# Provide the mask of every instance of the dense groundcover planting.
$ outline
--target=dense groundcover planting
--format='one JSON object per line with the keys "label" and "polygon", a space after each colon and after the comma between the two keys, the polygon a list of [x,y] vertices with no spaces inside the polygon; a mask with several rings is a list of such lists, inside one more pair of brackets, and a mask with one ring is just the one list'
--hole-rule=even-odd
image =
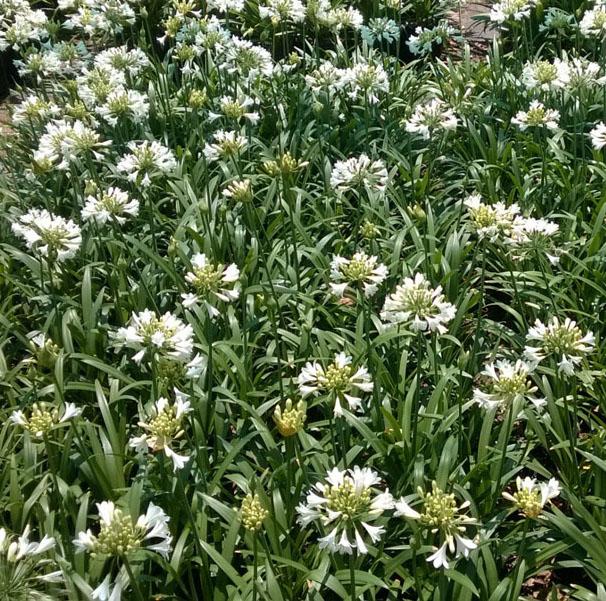
{"label": "dense groundcover planting", "polygon": [[0,149],[0,599],[25,600],[451,600],[606,600],[606,472],[603,334],[606,302],[606,124],[606,4],[506,0],[486,9],[486,22],[500,34],[486,50],[473,52],[445,14],[457,6],[395,0],[336,6],[325,0],[231,0],[185,1],[59,0],[59,5],[0,0],[0,48],[21,74],[11,104],[12,126]]}

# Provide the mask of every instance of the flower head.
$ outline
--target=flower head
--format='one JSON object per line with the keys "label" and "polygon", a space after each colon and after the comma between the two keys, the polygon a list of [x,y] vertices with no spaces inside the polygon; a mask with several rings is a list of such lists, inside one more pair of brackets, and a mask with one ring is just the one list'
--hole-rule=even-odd
{"label": "flower head", "polygon": [[295,435],[304,428],[306,417],[306,405],[304,401],[298,401],[294,406],[291,399],[287,399],[283,409],[278,404],[275,408],[273,415],[273,419],[280,433],[284,437],[289,437]]}
{"label": "flower head", "polygon": [[550,91],[565,88],[568,84],[570,80],[570,69],[567,62],[556,58],[553,62],[542,60],[527,63],[524,67],[522,75],[522,81],[526,88],[530,90],[535,90]]}
{"label": "flower head", "polygon": [[579,24],[579,29],[582,35],[589,37],[603,38],[606,37],[606,3],[598,1],[593,8],[586,11],[583,16]]}
{"label": "flower head", "polygon": [[85,532],[80,532],[77,539],[73,541],[78,551],[87,551],[93,554],[122,557],[142,548],[157,552],[167,559],[170,552],[172,539],[168,527],[169,518],[160,507],[150,503],[147,512],[135,521],[129,513],[124,512],[111,501],[105,501],[97,504],[100,526],[98,535],[93,535],[90,529]]}
{"label": "flower head", "polygon": [[379,542],[385,531],[383,526],[372,525],[385,511],[393,508],[393,498],[388,490],[382,492],[377,488],[381,481],[376,472],[368,468],[360,468],[356,465],[353,469],[340,471],[337,467],[329,471],[324,481],[318,482],[307,494],[306,503],[301,503],[297,508],[299,525],[305,526],[316,521],[330,532],[319,539],[319,547],[343,554],[352,554],[355,548],[359,554],[367,554],[368,548],[365,539],[368,535],[373,544]]}
{"label": "flower head", "polygon": [[82,219],[86,221],[93,221],[99,225],[103,225],[110,221],[114,220],[119,224],[124,224],[127,218],[137,216],[139,211],[139,201],[135,199],[131,199],[128,193],[117,187],[110,187],[104,191],[99,190],[95,193],[90,195],[86,198],[86,203],[82,211]]}
{"label": "flower head", "polygon": [[448,552],[454,553],[454,560],[461,556],[467,557],[470,551],[476,548],[477,544],[472,540],[463,536],[468,526],[475,524],[474,519],[460,513],[470,504],[467,501],[458,506],[454,494],[442,491],[434,480],[431,492],[425,492],[419,487],[417,493],[423,503],[421,511],[416,511],[402,498],[395,503],[395,516],[401,516],[418,521],[424,529],[434,535],[438,535],[441,544],[427,560],[436,568],[444,567],[449,569],[449,561]]}
{"label": "flower head", "polygon": [[525,355],[531,362],[538,363],[548,357],[552,357],[556,359],[559,371],[566,375],[573,375],[575,370],[581,363],[584,358],[594,350],[595,338],[592,332],[583,333],[574,320],[567,318],[562,322],[555,316],[545,324],[537,319],[534,326],[529,329],[526,339],[527,343],[533,344],[525,346]]}
{"label": "flower head", "polygon": [[537,483],[536,479],[528,477],[523,478],[517,476],[516,483],[517,491],[512,494],[505,492],[501,494],[504,498],[514,503],[521,513],[527,518],[535,518],[539,517],[543,509],[548,502],[559,495],[560,489],[559,482],[555,479],[551,479],[547,482]]}
{"label": "flower head", "polygon": [[80,228],[72,221],[52,214],[44,209],[31,209],[11,225],[13,232],[24,239],[27,247],[37,254],[51,261],[61,261],[74,257],[80,247],[82,240]]}
{"label": "flower head", "polygon": [[195,294],[187,293],[182,295],[184,307],[190,307],[201,302],[205,305],[211,317],[219,316],[219,311],[214,305],[219,301],[230,303],[239,298],[239,289],[237,285],[240,275],[239,270],[235,264],[226,265],[210,263],[205,254],[198,253],[193,256],[191,260],[192,269],[186,274],[185,278],[195,291]]}
{"label": "flower head", "polygon": [[600,150],[606,147],[606,123],[600,121],[590,132],[590,136],[593,147],[597,150]]}
{"label": "flower head", "polygon": [[511,230],[515,216],[519,213],[519,208],[517,204],[506,206],[503,202],[498,202],[493,205],[487,204],[483,202],[481,196],[477,194],[472,194],[463,202],[467,208],[471,226],[477,233],[480,239],[486,238],[493,242],[497,241],[500,236],[507,233]]}
{"label": "flower head", "polygon": [[193,350],[193,328],[169,312],[158,317],[153,311],[145,310],[141,312],[132,314],[130,324],[126,327],[121,327],[114,336],[116,343],[119,347],[124,346],[138,351],[132,359],[139,364],[147,353],[153,353],[180,363],[186,363],[190,360]]}
{"label": "flower head", "polygon": [[248,530],[252,532],[255,532],[261,529],[263,522],[269,515],[269,511],[264,507],[258,495],[256,494],[249,494],[243,499],[241,509],[241,518],[243,526]]}
{"label": "flower head", "polygon": [[435,98],[428,102],[417,106],[413,114],[405,123],[406,132],[419,134],[424,139],[430,139],[435,132],[453,130],[457,129],[458,120],[452,109],[448,107],[442,100]]}
{"label": "flower head", "polygon": [[332,258],[330,275],[331,279],[330,288],[334,295],[342,298],[348,289],[355,294],[356,289],[361,288],[365,297],[372,297],[377,291],[378,287],[383,282],[387,275],[387,267],[383,264],[378,262],[377,256],[370,256],[363,252],[356,252],[350,260],[337,255]]}
{"label": "flower head", "polygon": [[221,130],[214,133],[213,138],[215,142],[206,144],[203,150],[204,155],[208,161],[215,161],[221,158],[236,156],[242,150],[247,146],[247,139],[234,131],[225,131]]}
{"label": "flower head", "polygon": [[187,395],[175,389],[176,399],[172,404],[166,397],[159,398],[156,402],[146,421],[140,421],[138,425],[145,431],[142,435],[130,439],[129,445],[139,451],[145,452],[150,451],[154,452],[161,451],[172,460],[174,471],[182,468],[188,460],[188,456],[178,455],[173,448],[183,433],[183,422],[186,415],[192,411]]}
{"label": "flower head", "polygon": [[28,417],[28,415],[20,410],[13,412],[10,418],[13,424],[20,426],[36,438],[41,439],[48,435],[52,430],[61,425],[78,416],[82,413],[82,409],[77,407],[72,403],[66,403],[61,409],[43,402],[39,403],[34,403]]}
{"label": "flower head", "polygon": [[537,3],[537,0],[503,0],[496,3],[491,7],[490,16],[490,20],[498,24],[502,25],[512,21],[520,21],[530,16],[531,10]]}
{"label": "flower head", "polygon": [[486,409],[499,408],[506,408],[519,400],[528,399],[536,408],[545,404],[545,400],[536,398],[534,394],[537,390],[529,378],[531,367],[520,359],[514,363],[506,360],[500,360],[495,363],[486,364],[480,379],[480,386],[474,389],[473,396],[478,405]]}
{"label": "flower head", "polygon": [[352,411],[361,408],[361,398],[353,394],[360,392],[372,392],[373,384],[367,369],[362,366],[354,370],[352,363],[352,358],[344,353],[335,354],[334,362],[325,368],[317,362],[307,362],[298,377],[299,390],[304,397],[310,394],[330,394],[334,399],[334,416],[343,416],[342,401],[346,402]]}
{"label": "flower head", "polygon": [[134,142],[129,142],[128,147],[131,152],[123,156],[116,166],[117,171],[125,174],[129,181],[138,183],[147,188],[151,183],[153,179],[171,172],[176,168],[177,164],[174,154],[171,150],[156,141],[145,141],[140,143]]}
{"label": "flower head", "polygon": [[456,313],[456,307],[447,301],[442,293],[441,285],[433,290],[423,274],[418,273],[412,278],[406,278],[386,300],[380,317],[384,322],[396,324],[405,323],[414,331],[426,331],[431,332],[436,331],[443,335],[447,330],[446,325],[453,319]]}
{"label": "flower head", "polygon": [[528,111],[519,111],[511,121],[512,123],[517,125],[523,132],[530,127],[544,127],[549,130],[557,130],[560,116],[557,110],[548,109],[540,102],[535,100],[531,102]]}
{"label": "flower head", "polygon": [[334,166],[331,175],[330,184],[338,193],[361,188],[382,193],[387,185],[388,175],[384,162],[380,160],[371,160],[365,153],[357,157],[353,157],[343,161],[337,161]]}

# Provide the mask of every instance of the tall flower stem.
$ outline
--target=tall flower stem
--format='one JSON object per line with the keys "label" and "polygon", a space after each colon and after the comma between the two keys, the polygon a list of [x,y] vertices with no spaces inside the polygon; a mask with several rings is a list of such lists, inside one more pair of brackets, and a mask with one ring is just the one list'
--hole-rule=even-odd
{"label": "tall flower stem", "polygon": [[146,601],[140,589],[138,581],[135,577],[128,559],[125,555],[123,559],[124,566],[126,570],[137,601]]}
{"label": "tall flower stem", "polygon": [[411,457],[413,462],[417,452],[418,418],[418,414],[420,402],[421,390],[421,368],[423,344],[423,336],[421,332],[417,332],[417,363],[416,382],[414,400],[411,417],[412,423]]}
{"label": "tall flower stem", "polygon": [[492,508],[494,509],[498,500],[506,459],[508,443],[511,433],[513,422],[513,417],[514,409],[513,405],[509,405],[508,412],[507,421],[504,427],[503,446],[499,465],[498,476],[495,483],[495,492],[493,497]]}
{"label": "tall flower stem", "polygon": [[349,559],[350,582],[351,600],[354,601],[356,600],[356,587],[355,566],[356,556],[353,552]]}
{"label": "tall flower stem", "polygon": [[258,555],[257,546],[257,536],[253,533],[253,578],[252,597],[252,601],[256,601],[257,597],[257,581],[258,576],[257,553]]}

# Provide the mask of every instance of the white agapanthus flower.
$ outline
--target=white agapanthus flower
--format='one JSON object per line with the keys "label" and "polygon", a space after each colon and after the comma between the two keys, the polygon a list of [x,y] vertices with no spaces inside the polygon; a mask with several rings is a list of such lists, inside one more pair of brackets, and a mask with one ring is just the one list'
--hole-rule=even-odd
{"label": "white agapanthus flower", "polygon": [[270,53],[265,49],[260,46],[254,44],[248,40],[243,40],[234,35],[226,45],[225,50],[222,56],[223,60],[219,65],[220,68],[225,70],[230,73],[237,73],[241,81],[249,82],[261,77],[271,77],[274,67],[273,60]]}
{"label": "white agapanthus flower", "polygon": [[100,151],[111,143],[101,141],[100,135],[81,121],[68,122],[64,120],[56,120],[48,123],[44,134],[40,137],[38,147],[33,154],[33,160],[43,168],[48,169],[53,166],[60,170],[67,170],[71,164],[91,154],[98,159],[102,158]]}
{"label": "white agapanthus flower", "polygon": [[595,335],[590,331],[584,334],[574,321],[567,317],[562,323],[555,315],[546,324],[537,319],[534,325],[529,330],[526,337],[525,355],[530,362],[537,364],[547,358],[551,357],[557,361],[558,370],[565,375],[572,376],[585,357],[594,351],[595,345]]}
{"label": "white agapanthus flower", "polygon": [[537,0],[503,0],[494,4],[491,8],[489,17],[492,22],[502,25],[512,21],[520,21],[529,17],[532,9],[537,4]]}
{"label": "white agapanthus flower", "polygon": [[512,494],[507,492],[503,492],[502,496],[513,503],[520,512],[527,518],[538,518],[548,502],[560,495],[560,487],[559,483],[556,479],[552,478],[547,482],[538,483],[535,478],[526,477],[523,479],[517,476],[516,483],[517,491]]}
{"label": "white agapanthus flower", "polygon": [[118,577],[112,581],[111,573],[108,573],[100,584],[92,591],[91,595],[92,601],[121,601],[122,597],[122,592],[128,587],[129,581],[128,574],[124,568],[119,571]]}
{"label": "white agapanthus flower", "polygon": [[236,13],[242,12],[245,3],[244,0],[207,0],[207,10],[213,10],[221,14],[225,14],[229,12]]}
{"label": "white agapanthus flower", "polygon": [[514,257],[521,257],[539,252],[545,253],[549,261],[554,265],[559,262],[558,249],[553,239],[559,230],[559,225],[552,221],[541,218],[525,217],[519,214],[514,220],[513,225],[506,238],[506,241],[510,246],[514,252]]}
{"label": "white agapanthus flower", "polygon": [[376,43],[385,43],[390,44],[399,40],[400,36],[400,28],[396,22],[392,19],[383,17],[381,18],[371,18],[366,26],[361,26],[361,37],[369,46],[373,46]]}
{"label": "white agapanthus flower", "polygon": [[299,0],[263,0],[263,4],[259,4],[258,8],[261,19],[270,19],[272,24],[276,25],[283,22],[288,21],[299,23],[305,21],[306,10],[304,4]]}
{"label": "white agapanthus flower", "polygon": [[570,83],[570,69],[567,62],[556,58],[553,62],[545,60],[539,60],[526,63],[523,69],[522,76],[522,82],[527,89],[533,91],[540,90],[546,92],[565,88]]}
{"label": "white agapanthus flower", "polygon": [[596,150],[600,150],[606,147],[606,123],[600,121],[590,132],[590,136],[592,145]]}
{"label": "white agapanthus flower", "polygon": [[142,419],[138,424],[144,431],[142,435],[131,438],[128,445],[140,452],[163,452],[172,461],[174,471],[182,469],[190,457],[177,454],[173,448],[183,434],[184,419],[187,414],[193,411],[187,395],[175,389],[175,400],[172,404],[167,398],[162,397],[157,400],[151,412]]}
{"label": "white agapanthus flower", "polygon": [[298,377],[299,391],[303,397],[313,394],[318,395],[324,394],[329,395],[334,399],[334,415],[338,417],[343,415],[342,403],[346,402],[350,410],[355,411],[361,408],[362,398],[357,394],[373,392],[373,383],[371,377],[366,367],[361,366],[354,370],[352,357],[342,352],[334,356],[334,361],[326,368],[316,361],[306,363]]}
{"label": "white agapanthus flower", "polygon": [[130,151],[121,158],[116,167],[117,171],[126,175],[128,181],[136,183],[146,187],[150,185],[153,179],[170,173],[175,170],[177,163],[173,152],[168,148],[156,141],[144,141],[139,143],[134,141],[127,144]]}
{"label": "white agapanthus flower", "polygon": [[134,90],[124,88],[120,89],[116,89],[109,93],[104,103],[96,106],[95,113],[112,126],[116,126],[120,120],[137,124],[142,122],[147,118],[149,111],[149,103],[146,95]]}
{"label": "white agapanthus flower", "polygon": [[446,333],[448,323],[456,316],[456,307],[446,300],[442,292],[442,287],[433,288],[423,274],[417,273],[414,278],[406,277],[401,284],[397,286],[395,291],[386,298],[381,315],[382,322],[393,324],[406,324],[412,331]]}
{"label": "white agapanthus flower", "polygon": [[101,555],[123,557],[142,548],[157,552],[167,560],[171,549],[172,537],[168,528],[169,518],[160,507],[150,503],[147,512],[135,521],[129,513],[124,512],[111,501],[105,501],[97,504],[100,526],[98,535],[94,535],[90,529],[85,532],[80,532],[73,542],[78,552],[84,551]]}
{"label": "white agapanthus flower", "polygon": [[135,199],[131,199],[128,193],[117,187],[110,187],[106,190],[100,190],[95,193],[88,196],[82,211],[81,216],[84,221],[94,221],[99,225],[103,225],[114,220],[119,224],[124,224],[128,218],[137,216],[139,211],[139,201]]}
{"label": "white agapanthus flower", "polygon": [[407,42],[407,45],[411,53],[415,55],[426,55],[432,52],[435,48],[443,45],[457,34],[457,30],[446,21],[441,21],[439,24],[431,28],[418,26],[415,30],[415,34],[411,35]]}
{"label": "white agapanthus flower", "polygon": [[209,119],[214,120],[223,117],[236,122],[244,119],[248,121],[252,124],[256,124],[259,120],[259,112],[251,110],[255,105],[254,99],[249,96],[243,94],[239,94],[235,97],[223,96],[219,99],[219,113],[209,112]]}
{"label": "white agapanthus flower", "polygon": [[45,209],[31,209],[26,213],[19,217],[18,221],[12,224],[12,232],[24,239],[27,248],[36,254],[50,261],[57,261],[61,262],[74,257],[80,247],[82,240],[80,227],[70,220],[51,214]]}
{"label": "white agapanthus flower", "polygon": [[30,541],[30,527],[28,524],[20,536],[16,540],[8,534],[5,528],[0,528],[0,556],[3,556],[3,563],[6,562],[5,566],[9,564],[16,564],[22,561],[42,554],[54,548],[55,544],[55,539],[46,535],[38,542],[34,542]]}
{"label": "white agapanthus flower", "polygon": [[579,24],[579,29],[581,34],[587,37],[606,38],[606,2],[601,2],[598,0],[592,9],[587,10],[584,14]]}
{"label": "white agapanthus flower", "polygon": [[60,113],[59,107],[54,103],[38,96],[34,94],[29,94],[22,102],[14,107],[12,117],[14,124],[20,124],[26,122],[32,122],[43,121],[56,116]]}
{"label": "white agapanthus flower", "polygon": [[430,101],[423,104],[418,105],[410,118],[405,123],[406,132],[418,134],[424,139],[430,139],[435,132],[455,130],[458,124],[458,120],[452,109],[447,106],[442,100],[435,98]]}
{"label": "white agapanthus flower", "polygon": [[238,155],[247,145],[247,138],[234,131],[229,131],[219,130],[213,134],[213,142],[205,145],[202,152],[208,161],[215,161],[224,158]]}
{"label": "white agapanthus flower", "polygon": [[506,360],[499,360],[486,364],[481,374],[479,387],[474,388],[473,399],[479,406],[485,409],[506,409],[516,402],[526,400],[530,402],[534,407],[539,408],[546,403],[545,399],[534,397],[538,389],[532,382],[529,377],[533,367],[521,360],[513,362]]}
{"label": "white agapanthus flower", "polygon": [[461,556],[468,557],[469,553],[477,547],[477,542],[465,536],[467,528],[476,524],[474,519],[460,512],[471,504],[467,501],[458,506],[454,494],[446,493],[440,489],[435,481],[432,484],[432,491],[426,493],[420,486],[416,492],[423,504],[420,511],[415,510],[402,498],[395,503],[395,515],[418,521],[424,530],[439,538],[439,547],[434,547],[435,552],[426,559],[437,569],[442,567],[449,569],[451,560],[447,553],[454,554],[454,561]]}
{"label": "white agapanthus flower", "polygon": [[319,482],[307,493],[306,502],[297,506],[298,522],[303,527],[315,522],[328,530],[328,534],[319,539],[319,547],[342,554],[351,554],[355,551],[359,554],[368,554],[367,536],[373,544],[379,543],[385,531],[384,525],[373,525],[384,512],[393,508],[393,498],[387,489],[384,493],[378,489],[381,481],[377,473],[368,468],[360,468],[356,465],[353,469],[340,471],[337,467],[329,471],[324,481]]}
{"label": "white agapanthus flower", "polygon": [[331,260],[330,284],[331,292],[341,299],[349,290],[355,296],[357,290],[361,288],[367,298],[373,296],[382,282],[387,277],[388,271],[386,266],[378,261],[377,256],[370,256],[363,252],[356,252],[351,259],[336,255]]}
{"label": "white agapanthus flower", "polygon": [[309,73],[305,75],[305,80],[306,84],[314,94],[324,93],[330,96],[341,90],[347,83],[345,76],[347,70],[338,68],[331,61],[323,61],[313,70]]}
{"label": "white agapanthus flower", "polygon": [[389,80],[387,74],[382,65],[362,60],[358,60],[351,68],[346,69],[342,75],[342,81],[340,85],[346,89],[350,98],[354,99],[358,98],[371,104],[377,104],[380,100],[379,95],[389,92]]}
{"label": "white agapanthus flower", "polygon": [[530,127],[544,127],[549,130],[557,130],[560,116],[558,110],[548,109],[539,101],[535,100],[531,102],[528,111],[519,111],[514,118],[510,121],[524,131]]}
{"label": "white agapanthus flower", "polygon": [[574,57],[568,61],[569,73],[569,87],[574,90],[581,88],[591,88],[595,86],[602,86],[606,84],[606,77],[600,75],[601,68],[598,63],[582,58]]}
{"label": "white agapanthus flower", "polygon": [[114,340],[117,346],[129,348],[138,351],[132,358],[136,363],[140,363],[147,354],[155,354],[180,363],[186,363],[190,361],[193,350],[193,328],[169,312],[158,317],[155,312],[148,310],[138,313],[133,313],[129,325],[118,329],[114,336]]}
{"label": "white agapanthus flower", "polygon": [[137,48],[129,49],[125,46],[119,46],[103,50],[94,56],[94,64],[95,66],[108,71],[117,71],[127,73],[132,77],[139,75],[142,70],[149,66],[149,59],[143,50]]}
{"label": "white agapanthus flower", "polygon": [[515,217],[519,214],[519,206],[515,203],[508,206],[502,202],[498,202],[492,205],[483,202],[482,197],[478,194],[472,194],[465,199],[464,204],[467,208],[469,219],[469,223],[480,239],[486,238],[492,242],[495,242],[503,236],[507,236],[512,229]]}
{"label": "white agapanthus flower", "polygon": [[234,264],[226,266],[210,262],[204,253],[196,253],[191,260],[191,270],[185,275],[185,279],[196,292],[182,294],[183,304],[186,308],[201,303],[205,306],[211,318],[218,316],[220,312],[215,306],[218,301],[230,303],[238,299],[240,291],[238,285],[240,274],[238,267]]}
{"label": "white agapanthus flower", "polygon": [[330,182],[332,188],[339,192],[344,192],[350,190],[358,190],[362,188],[372,191],[382,193],[384,192],[388,181],[388,173],[384,162],[380,160],[372,160],[365,153],[357,157],[353,157],[346,160],[336,162],[331,173]]}
{"label": "white agapanthus flower", "polygon": [[74,403],[66,402],[61,409],[47,403],[42,402],[40,403],[34,403],[31,410],[28,415],[21,410],[14,411],[10,417],[10,421],[15,425],[21,427],[37,439],[41,439],[45,437],[54,429],[81,415],[82,409],[77,407]]}

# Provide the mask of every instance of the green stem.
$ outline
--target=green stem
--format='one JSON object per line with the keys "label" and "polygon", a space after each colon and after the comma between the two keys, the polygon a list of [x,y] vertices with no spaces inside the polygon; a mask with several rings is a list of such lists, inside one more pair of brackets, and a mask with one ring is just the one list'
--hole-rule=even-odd
{"label": "green stem", "polygon": [[128,559],[125,555],[123,561],[124,565],[129,577],[133,590],[138,601],[144,601],[144,597],[140,589],[138,581],[134,575]]}
{"label": "green stem", "polygon": [[351,600],[354,601],[356,600],[356,589],[355,566],[355,559],[356,561],[355,553],[351,554],[349,563],[350,573],[350,580]]}

